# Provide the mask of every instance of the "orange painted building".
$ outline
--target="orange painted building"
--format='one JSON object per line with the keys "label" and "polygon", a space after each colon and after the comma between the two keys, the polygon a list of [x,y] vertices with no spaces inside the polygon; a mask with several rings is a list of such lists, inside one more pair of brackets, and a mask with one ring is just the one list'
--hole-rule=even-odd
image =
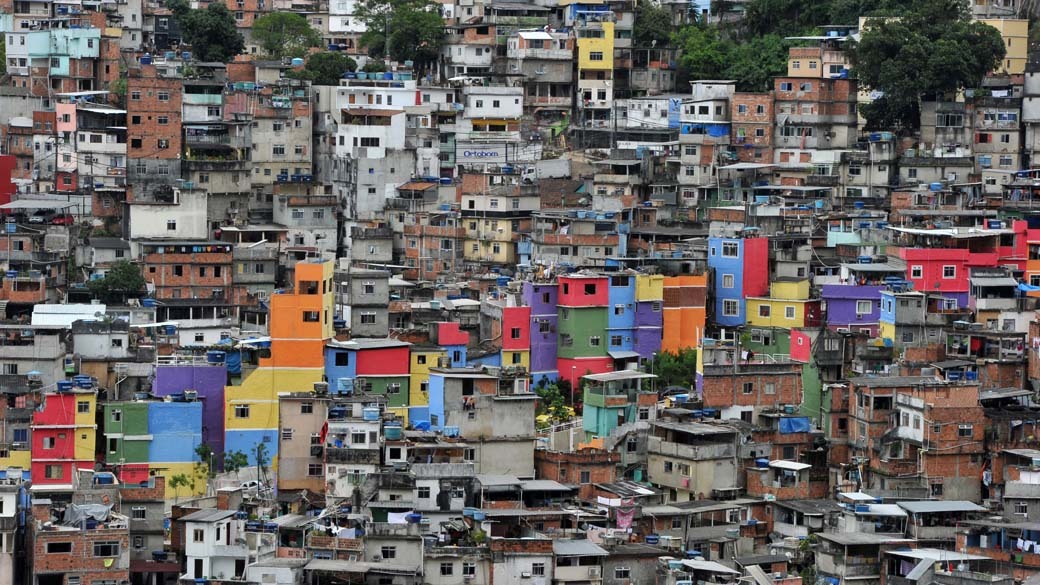
{"label": "orange painted building", "polygon": [[685,275],[684,276],[666,277],[663,284],[664,299],[663,310],[663,324],[661,350],[677,354],[680,350],[699,347],[706,322],[707,275]]}

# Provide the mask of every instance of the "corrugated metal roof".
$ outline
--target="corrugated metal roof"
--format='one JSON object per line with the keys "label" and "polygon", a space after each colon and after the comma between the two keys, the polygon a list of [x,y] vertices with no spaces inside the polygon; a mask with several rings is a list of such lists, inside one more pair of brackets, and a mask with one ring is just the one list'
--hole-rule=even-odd
{"label": "corrugated metal roof", "polygon": [[987,509],[969,501],[952,501],[926,500],[924,501],[913,501],[897,502],[898,506],[911,513],[936,513],[959,512],[983,512]]}
{"label": "corrugated metal roof", "polygon": [[553,551],[556,556],[608,556],[609,552],[588,540],[557,540],[553,542]]}

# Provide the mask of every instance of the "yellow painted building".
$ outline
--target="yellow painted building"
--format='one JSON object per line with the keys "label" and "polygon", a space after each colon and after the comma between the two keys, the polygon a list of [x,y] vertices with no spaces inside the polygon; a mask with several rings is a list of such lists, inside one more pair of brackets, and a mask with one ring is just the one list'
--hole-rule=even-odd
{"label": "yellow painted building", "polygon": [[1024,73],[1028,54],[1029,36],[1029,21],[1022,19],[980,19],[979,22],[992,26],[999,31],[1006,47],[1006,54],[1002,63],[995,72],[1016,75]]}
{"label": "yellow painted building", "polygon": [[801,280],[778,280],[770,283],[770,297],[749,297],[745,300],[747,304],[746,321],[748,325],[758,327],[796,328],[814,325],[819,316],[819,300],[810,299],[810,285],[807,279]]}
{"label": "yellow painted building", "polygon": [[636,301],[639,302],[664,300],[664,282],[665,278],[663,275],[655,274],[650,275],[646,274],[640,274],[636,276]]}
{"label": "yellow painted building", "polygon": [[529,373],[530,369],[530,351],[526,350],[502,350],[501,354],[502,364],[501,362],[502,367],[519,366],[523,366]]}
{"label": "yellow painted building", "polygon": [[469,262],[490,262],[504,264],[516,264],[515,246],[513,240],[512,220],[506,219],[498,219],[478,218],[474,217],[465,219],[466,237],[464,244],[464,259]]}
{"label": "yellow painted building", "polygon": [[[163,463],[149,464],[149,469],[156,475],[160,475],[166,478],[165,494],[167,499],[174,499],[198,496],[202,496],[206,494],[207,481],[205,467],[196,467],[195,463],[189,462],[180,462],[172,463]],[[170,486],[170,479],[178,475],[183,475],[190,479],[194,476],[195,482],[194,486],[188,485],[175,488]]]}
{"label": "yellow painted building", "polygon": [[225,390],[225,452],[241,451],[250,457],[250,465],[254,464],[257,445],[265,445],[273,469],[277,469],[277,447],[279,443],[279,418],[278,395],[282,393],[313,391],[314,383],[324,381],[324,346],[333,336],[333,262],[300,262],[295,265],[293,292],[273,295],[271,299],[271,354],[269,358],[262,358],[258,367],[237,386],[228,386]]}
{"label": "yellow painted building", "polygon": [[412,346],[411,351],[409,369],[410,378],[409,389],[409,406],[423,406],[429,404],[428,391],[430,369],[437,367],[440,361],[448,359],[447,352],[438,348]]}
{"label": "yellow painted building", "polygon": [[[74,457],[77,461],[92,460],[96,457],[96,393],[92,392],[76,393],[77,410],[75,418],[76,429]],[[84,410],[80,405],[85,402],[90,406]]]}
{"label": "yellow painted building", "polygon": [[17,467],[26,470],[30,469],[32,458],[30,449],[27,447],[22,450],[9,449],[7,457],[0,457],[0,468],[5,468]]}
{"label": "yellow painted building", "polygon": [[578,56],[578,66],[579,72],[591,70],[598,71],[608,70],[612,72],[614,65],[614,22],[595,22],[587,20],[579,25],[577,42]]}

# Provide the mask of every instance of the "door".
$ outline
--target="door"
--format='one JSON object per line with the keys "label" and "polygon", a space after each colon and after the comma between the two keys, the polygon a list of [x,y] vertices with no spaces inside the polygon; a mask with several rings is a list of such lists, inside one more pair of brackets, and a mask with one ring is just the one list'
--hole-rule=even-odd
{"label": "door", "polygon": [[203,559],[195,559],[194,564],[194,578],[203,578]]}

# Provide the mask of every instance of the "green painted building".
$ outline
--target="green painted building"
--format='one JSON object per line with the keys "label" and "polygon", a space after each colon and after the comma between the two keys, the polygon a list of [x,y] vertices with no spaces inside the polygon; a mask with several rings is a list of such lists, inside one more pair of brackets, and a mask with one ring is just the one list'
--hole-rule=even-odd
{"label": "green painted building", "polygon": [[608,307],[560,307],[558,311],[557,328],[558,333],[557,346],[557,357],[564,359],[599,357],[608,358],[609,338],[607,330],[608,324]]}

